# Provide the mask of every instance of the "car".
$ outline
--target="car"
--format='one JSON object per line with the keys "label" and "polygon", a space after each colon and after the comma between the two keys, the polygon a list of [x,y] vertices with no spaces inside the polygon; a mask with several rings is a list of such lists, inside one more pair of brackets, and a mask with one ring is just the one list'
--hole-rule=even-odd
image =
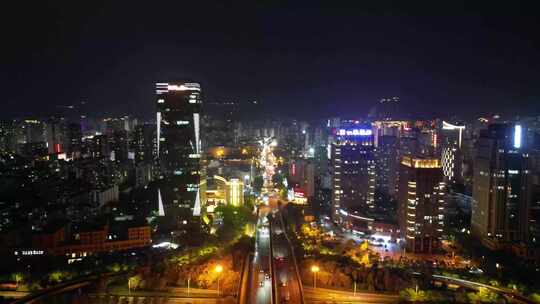
{"label": "car", "polygon": [[287,287],[287,281],[282,281],[281,283],[281,287]]}
{"label": "car", "polygon": [[260,287],[264,287],[264,281],[260,281],[259,284]]}
{"label": "car", "polygon": [[265,273],[265,278],[266,280],[270,280],[270,275],[267,273]]}

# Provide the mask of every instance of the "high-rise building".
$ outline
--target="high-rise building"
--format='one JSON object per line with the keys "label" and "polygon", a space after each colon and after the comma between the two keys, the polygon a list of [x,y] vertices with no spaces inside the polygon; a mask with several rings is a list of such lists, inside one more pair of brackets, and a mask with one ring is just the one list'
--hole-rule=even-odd
{"label": "high-rise building", "polygon": [[397,137],[388,135],[382,135],[384,136],[379,136],[378,143],[376,150],[376,187],[382,192],[394,196],[397,188],[396,181],[397,183],[398,154]]}
{"label": "high-rise building", "polygon": [[314,197],[315,191],[315,165],[312,160],[300,159],[292,160],[289,166],[289,181],[293,186],[301,189],[305,195],[306,198],[311,199]]}
{"label": "high-rise building", "polygon": [[443,174],[440,159],[436,158],[428,158],[408,156],[404,156],[401,161],[400,168],[398,192],[398,219],[401,233],[405,238],[407,250],[413,252],[431,252],[440,246],[440,239],[443,232],[444,222],[444,206],[445,184],[443,181]]}
{"label": "high-rise building", "polygon": [[0,151],[5,152],[7,151],[12,152],[16,151],[17,147],[16,136],[15,137],[17,127],[14,121],[0,121]]}
{"label": "high-rise building", "polygon": [[86,154],[93,158],[99,158],[108,157],[110,154],[110,148],[108,138],[106,135],[97,135],[90,138],[86,139],[85,143],[86,149]]}
{"label": "high-rise building", "polygon": [[63,118],[57,119],[59,118],[51,118],[46,125],[46,137],[48,150],[50,154],[57,153],[65,152],[65,148],[64,145],[66,141],[65,126],[65,122]]}
{"label": "high-rise building", "polygon": [[150,162],[154,159],[153,152],[154,154],[155,139],[156,137],[155,132],[156,126],[151,124],[142,124],[136,126],[133,135],[132,145],[132,149],[135,154],[135,159],[136,163],[146,162]]}
{"label": "high-rise building", "polygon": [[450,182],[461,182],[463,177],[463,165],[464,157],[462,148],[463,144],[463,137],[465,129],[464,125],[451,124],[445,121],[442,121],[442,126],[440,131],[442,146],[441,158],[445,179]]}
{"label": "high-rise building", "polygon": [[457,182],[461,181],[462,177],[462,170],[463,156],[460,149],[458,147],[451,144],[446,144],[442,151],[441,158],[445,180],[451,182]]}
{"label": "high-rise building", "polygon": [[525,134],[525,128],[518,124],[492,124],[486,130],[482,130],[477,143],[474,170],[473,202],[471,218],[471,226],[473,235],[481,240],[486,246],[495,249],[511,242],[527,240],[528,230],[528,221],[530,204],[531,186],[530,162]]}
{"label": "high-rise building", "polygon": [[20,125],[21,131],[25,132],[24,133],[25,143],[32,143],[45,142],[45,138],[44,134],[45,130],[44,125],[40,120],[34,119],[27,119],[22,121]]}
{"label": "high-rise building", "polygon": [[373,133],[370,126],[363,125],[359,123],[353,123],[349,125],[344,124],[339,128],[334,130],[334,141],[332,145],[331,156],[332,190],[332,217],[335,222],[340,222],[340,214],[345,214],[355,211],[365,213],[374,209],[375,181],[375,167],[373,139]]}
{"label": "high-rise building", "polygon": [[128,132],[124,130],[118,130],[120,131],[115,131],[108,137],[111,149],[111,160],[123,162],[127,160],[129,155],[129,143]]}
{"label": "high-rise building", "polygon": [[77,158],[77,154],[80,154],[82,150],[82,131],[80,123],[69,123],[66,128],[65,151],[71,156],[69,157]]}
{"label": "high-rise building", "polygon": [[203,169],[201,165],[202,150],[201,125],[201,113],[202,107],[201,88],[198,83],[188,82],[179,82],[175,83],[156,83],[157,109],[156,148],[160,173],[161,185],[158,192],[159,209],[161,214],[169,212],[168,218],[173,220],[171,224],[176,225],[201,214],[205,191],[200,188],[205,186],[205,181]]}

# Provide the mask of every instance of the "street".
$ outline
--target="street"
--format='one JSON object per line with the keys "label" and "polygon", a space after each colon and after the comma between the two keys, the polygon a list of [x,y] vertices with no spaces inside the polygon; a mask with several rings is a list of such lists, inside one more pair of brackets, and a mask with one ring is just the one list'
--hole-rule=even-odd
{"label": "street", "polygon": [[269,228],[268,222],[266,218],[267,213],[266,208],[260,208],[256,232],[255,251],[254,257],[250,264],[249,281],[249,303],[257,303],[261,304],[266,303],[272,303],[272,281],[270,275],[270,251]]}
{"label": "street", "polygon": [[296,272],[292,253],[290,250],[289,244],[283,229],[283,225],[280,214],[278,211],[272,221],[272,230],[273,254],[276,272],[276,278],[278,286],[278,299],[277,303],[303,303],[301,287],[301,281]]}

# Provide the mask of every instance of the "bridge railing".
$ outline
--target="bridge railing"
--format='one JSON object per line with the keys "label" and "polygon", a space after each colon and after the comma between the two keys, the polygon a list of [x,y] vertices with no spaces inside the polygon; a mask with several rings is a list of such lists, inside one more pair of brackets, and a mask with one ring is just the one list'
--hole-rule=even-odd
{"label": "bridge railing", "polygon": [[252,258],[252,253],[249,253],[245,258],[242,267],[240,282],[237,295],[237,304],[247,304],[249,284],[249,280],[251,273],[251,267],[249,267],[249,264]]}
{"label": "bridge railing", "polygon": [[280,220],[281,227],[287,241],[292,256],[292,260],[294,265],[295,273],[299,287],[301,303],[299,304],[305,304],[304,293],[304,291],[302,281],[299,270],[295,252],[294,253],[294,248],[291,241],[288,236],[286,228],[284,224],[283,217],[281,213],[282,212],[279,212]]}

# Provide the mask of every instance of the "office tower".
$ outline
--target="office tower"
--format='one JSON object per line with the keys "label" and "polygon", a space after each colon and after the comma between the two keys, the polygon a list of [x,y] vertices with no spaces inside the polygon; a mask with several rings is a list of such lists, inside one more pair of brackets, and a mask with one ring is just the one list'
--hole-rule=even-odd
{"label": "office tower", "polygon": [[69,123],[66,128],[65,151],[70,157],[77,158],[77,155],[81,153],[82,149],[82,131],[80,123]]}
{"label": "office tower", "polygon": [[136,126],[134,131],[132,145],[132,149],[135,154],[135,159],[136,163],[144,162],[148,162],[153,161],[154,157],[153,153],[154,149],[156,134],[155,136],[156,126],[151,124],[143,124]]}
{"label": "office tower", "polygon": [[20,129],[24,134],[24,143],[32,143],[45,142],[45,138],[44,133],[45,131],[43,123],[41,121],[34,119],[27,119],[22,121],[20,125]]}
{"label": "office tower", "polygon": [[51,154],[56,153],[60,153],[65,152],[65,147],[64,147],[66,140],[65,127],[65,123],[63,118],[51,118],[46,125],[46,136],[48,151]]}
{"label": "office tower", "polygon": [[417,136],[417,132],[407,132],[409,133],[402,135],[404,136],[399,137],[398,144],[398,159],[402,159],[403,156],[412,155],[416,155],[420,154],[419,141]]}
{"label": "office tower", "polygon": [[108,138],[106,135],[96,135],[86,140],[85,144],[87,148],[87,153],[90,157],[95,158],[99,158],[108,157],[110,154],[110,148]]}
{"label": "office tower", "polygon": [[15,137],[17,127],[14,121],[0,121],[0,152],[15,152],[17,148],[16,135]]}
{"label": "office tower", "polygon": [[312,160],[300,159],[292,160],[289,166],[289,181],[293,187],[298,188],[305,194],[305,198],[312,199],[315,193],[315,165]]}
{"label": "office tower", "polygon": [[452,124],[448,122],[444,121],[442,123],[441,133],[444,138],[444,142],[451,143],[455,145],[459,148],[463,147],[462,146],[463,140],[463,134],[465,130],[465,126],[464,125]]}
{"label": "office tower", "polygon": [[128,132],[124,130],[119,130],[113,132],[109,137],[109,142],[111,149],[111,160],[116,161],[122,162],[127,161],[128,157],[129,147],[129,143]]}
{"label": "office tower", "polygon": [[495,249],[509,242],[526,240],[528,232],[528,221],[530,202],[530,163],[525,134],[525,128],[518,124],[492,124],[487,129],[481,131],[477,144],[474,165],[474,179],[473,196],[474,200],[472,208],[471,225],[473,235],[481,240],[486,246]]}
{"label": "office tower", "polygon": [[157,109],[156,148],[160,173],[161,185],[158,192],[158,198],[161,214],[168,212],[172,213],[169,217],[174,225],[201,214],[201,209],[204,202],[204,189],[205,179],[203,170],[201,166],[201,112],[202,102],[200,84],[191,82],[180,82],[176,83],[156,83],[157,103]]}
{"label": "office tower", "polygon": [[445,184],[443,181],[442,167],[439,158],[428,158],[408,156],[403,156],[400,166],[398,193],[398,220],[401,233],[405,238],[407,250],[411,252],[432,252],[440,246],[440,239],[443,231],[444,221],[444,206]]}
{"label": "office tower", "polygon": [[460,149],[456,146],[452,144],[445,144],[441,155],[441,159],[445,180],[452,183],[456,182],[460,182],[462,179],[462,170],[463,156]]}
{"label": "office tower", "polygon": [[442,120],[442,126],[440,131],[442,148],[441,158],[445,180],[453,183],[462,181],[463,173],[463,164],[464,156],[462,152],[463,140],[463,134],[465,130],[465,126],[463,125],[452,124]]}
{"label": "office tower", "polygon": [[397,136],[384,135],[379,137],[375,155],[376,155],[376,188],[383,193],[394,196],[397,188],[396,182],[397,182],[398,155]]}
{"label": "office tower", "polygon": [[332,217],[335,222],[340,222],[340,214],[344,214],[356,211],[365,214],[374,208],[375,176],[375,166],[373,140],[373,134],[370,126],[363,125],[359,123],[352,123],[350,124],[344,124],[338,129],[334,129],[334,141],[332,145],[331,158],[332,186]]}
{"label": "office tower", "polygon": [[[533,174],[532,178],[531,187],[531,204],[529,208],[528,231],[528,243],[534,245],[538,247],[540,243],[540,148],[537,143],[530,153],[531,163],[531,173]],[[537,134],[537,140],[539,139]]]}

